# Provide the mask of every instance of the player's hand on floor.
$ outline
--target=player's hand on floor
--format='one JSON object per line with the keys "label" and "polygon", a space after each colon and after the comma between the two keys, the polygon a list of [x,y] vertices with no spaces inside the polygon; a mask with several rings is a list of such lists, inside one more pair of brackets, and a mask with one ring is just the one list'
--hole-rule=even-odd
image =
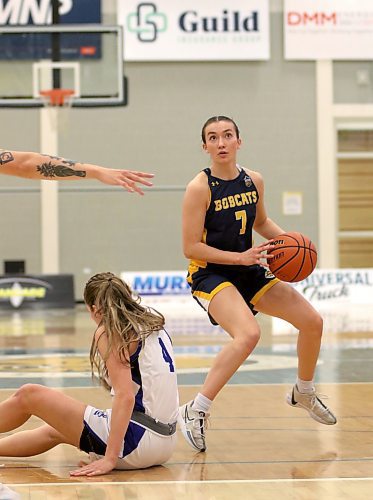
{"label": "player's hand on floor", "polygon": [[102,475],[106,474],[110,472],[114,469],[116,462],[105,457],[94,461],[88,464],[83,465],[78,469],[70,472],[70,476],[86,476],[90,477],[95,476]]}

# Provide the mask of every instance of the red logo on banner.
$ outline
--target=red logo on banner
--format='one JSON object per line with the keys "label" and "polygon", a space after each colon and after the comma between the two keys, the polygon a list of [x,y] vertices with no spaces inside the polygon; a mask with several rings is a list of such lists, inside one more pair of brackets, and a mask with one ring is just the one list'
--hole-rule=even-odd
{"label": "red logo on banner", "polygon": [[311,13],[291,11],[287,13],[287,24],[291,26],[304,25],[311,25],[322,26],[328,24],[337,25],[337,13],[335,12],[330,13],[320,12]]}
{"label": "red logo on banner", "polygon": [[81,55],[86,56],[94,56],[96,53],[96,47],[94,46],[82,46],[81,48],[80,46],[80,51]]}

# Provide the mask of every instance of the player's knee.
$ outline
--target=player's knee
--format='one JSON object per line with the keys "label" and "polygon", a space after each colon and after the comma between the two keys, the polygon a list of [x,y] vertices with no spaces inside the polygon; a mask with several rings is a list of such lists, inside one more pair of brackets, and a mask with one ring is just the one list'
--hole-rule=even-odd
{"label": "player's knee", "polygon": [[64,438],[63,437],[57,430],[52,427],[46,424],[45,429],[45,434],[49,441],[55,445],[60,444],[65,442]]}
{"label": "player's knee", "polygon": [[25,410],[29,411],[30,402],[31,402],[33,398],[39,394],[42,388],[42,387],[36,384],[25,384],[19,388],[16,392],[14,396],[18,399],[19,405]]}
{"label": "player's knee", "polygon": [[251,329],[249,333],[249,337],[250,345],[254,348],[260,339],[261,334],[259,326],[255,326],[257,327],[255,329]]}
{"label": "player's knee", "polygon": [[319,313],[315,311],[314,312],[311,317],[308,318],[307,323],[306,330],[308,330],[309,334],[310,334],[318,338],[322,337],[323,327],[323,320]]}
{"label": "player's knee", "polygon": [[248,330],[242,333],[237,337],[236,341],[236,345],[238,346],[242,353],[248,356],[252,351],[254,349],[260,338],[260,330],[258,326],[256,328]]}
{"label": "player's knee", "polygon": [[323,319],[319,313],[315,313],[314,315],[313,322],[314,331],[318,333],[317,334],[321,336],[323,331]]}

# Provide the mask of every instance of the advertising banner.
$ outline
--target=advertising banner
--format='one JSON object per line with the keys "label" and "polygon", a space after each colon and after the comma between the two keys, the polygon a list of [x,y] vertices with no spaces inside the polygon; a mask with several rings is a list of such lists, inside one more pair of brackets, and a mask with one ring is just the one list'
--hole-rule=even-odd
{"label": "advertising banner", "polygon": [[[307,299],[320,313],[324,320],[324,331],[342,333],[343,332],[372,331],[373,327],[373,269],[349,269],[317,269],[305,280],[291,285]],[[273,317],[273,334],[280,334],[297,333],[296,329],[286,322]]]}
{"label": "advertising banner", "polygon": [[186,280],[187,271],[150,271],[148,272],[125,272],[121,273],[121,278],[128,283],[132,290],[141,295],[181,295],[190,294],[190,288]]}
{"label": "advertising banner", "polygon": [[[48,59],[52,58],[52,43],[58,43],[61,60],[96,59],[101,58],[101,36],[96,33],[74,33],[57,35],[53,41],[51,33],[28,33],[18,34],[2,34],[0,38],[0,60],[25,60]],[[0,27],[25,26],[44,26],[52,24],[52,0],[5,0],[0,2]],[[59,5],[60,24],[101,24],[101,0],[60,0]]]}
{"label": "advertising banner", "polygon": [[221,334],[221,328],[213,326],[210,322],[205,312],[192,297],[189,286],[186,280],[187,273],[185,269],[181,271],[160,271],[138,272],[125,272],[121,273],[121,278],[128,283],[135,292],[140,295],[142,304],[161,312],[165,317],[166,323],[166,327],[172,335],[178,334],[183,335],[187,334],[216,336]]}
{"label": "advertising banner", "polygon": [[373,58],[373,0],[285,0],[284,13],[285,58],[296,60],[319,60],[323,59],[342,60],[361,60]]}
{"label": "advertising banner", "polygon": [[154,2],[143,2],[136,0],[117,0],[118,22],[124,29],[124,56],[126,61],[150,61],[261,60],[269,59],[269,19],[268,0],[206,0],[202,2],[197,0],[158,0]]}
{"label": "advertising banner", "polygon": [[[320,313],[324,320],[325,332],[342,332],[373,331],[373,268],[365,269],[317,269],[305,280],[290,284],[311,303]],[[120,277],[127,282],[135,292],[142,296],[145,304],[159,309],[169,317],[180,319],[185,318],[192,318],[203,321],[206,315],[191,297],[190,289],[186,279],[186,271],[151,271],[147,272],[122,272]],[[276,335],[299,333],[291,324],[277,318],[272,318],[272,333]],[[184,329],[188,329],[188,325],[184,325]]]}
{"label": "advertising banner", "polygon": [[60,308],[70,308],[75,307],[73,279],[72,275],[5,275],[0,277],[0,308],[13,309]]}
{"label": "advertising banner", "polygon": [[[316,269],[306,280],[290,284],[308,300],[316,306],[336,304],[373,304],[373,269]],[[183,271],[170,271],[124,272],[120,276],[130,285],[133,290],[142,295],[180,295],[190,293],[190,289],[186,279],[187,272]]]}

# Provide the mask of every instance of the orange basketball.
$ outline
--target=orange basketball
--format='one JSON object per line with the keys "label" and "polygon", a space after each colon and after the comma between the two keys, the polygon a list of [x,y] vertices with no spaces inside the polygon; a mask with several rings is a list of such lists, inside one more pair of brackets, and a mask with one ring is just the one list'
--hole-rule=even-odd
{"label": "orange basketball", "polygon": [[269,252],[273,257],[268,260],[270,271],[279,279],[286,282],[297,282],[306,278],[311,274],[315,267],[317,262],[317,251],[315,246],[307,236],[297,232],[289,232],[280,235],[274,239],[271,250]]}

